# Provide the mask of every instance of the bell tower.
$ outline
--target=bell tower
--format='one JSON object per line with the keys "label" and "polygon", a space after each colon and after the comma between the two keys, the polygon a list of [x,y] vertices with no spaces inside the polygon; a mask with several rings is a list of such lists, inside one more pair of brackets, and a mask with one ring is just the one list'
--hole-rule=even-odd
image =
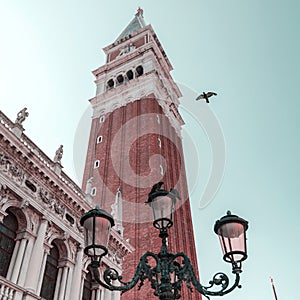
{"label": "bell tower", "polygon": [[[197,261],[185,169],[181,135],[181,127],[184,123],[178,109],[181,93],[171,76],[172,66],[158,38],[151,25],[146,25],[143,16],[143,10],[139,8],[133,19],[114,42],[103,49],[106,55],[106,63],[94,71],[96,87],[96,96],[90,100],[93,110],[93,114],[83,180],[83,189],[90,194],[91,201],[112,214],[116,220],[117,230],[136,250],[125,257],[123,263],[123,281],[129,281],[134,275],[140,256],[147,251],[158,252],[161,244],[159,233],[153,226],[151,210],[145,203],[148,198],[148,194],[155,183],[162,181],[165,189],[175,188],[179,191],[181,198],[177,203],[174,224],[170,231],[168,245],[171,252],[185,252],[190,258],[194,268],[197,273]],[[137,287],[121,295],[121,300],[153,300],[157,298],[146,281],[139,291]],[[201,299],[201,294],[191,292],[184,286],[181,292],[182,300]]]}

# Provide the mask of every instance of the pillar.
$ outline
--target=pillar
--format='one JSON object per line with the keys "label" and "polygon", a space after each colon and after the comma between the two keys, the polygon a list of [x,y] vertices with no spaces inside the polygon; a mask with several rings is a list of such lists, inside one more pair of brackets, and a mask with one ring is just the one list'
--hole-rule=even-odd
{"label": "pillar", "polygon": [[39,281],[38,280],[37,294],[39,295],[40,293],[43,281],[44,273],[46,265],[47,260],[47,256],[48,256],[50,252],[50,249],[49,244],[44,251],[44,255],[42,265],[40,270]]}
{"label": "pillar", "polygon": [[59,296],[60,286],[61,279],[62,275],[62,272],[63,270],[61,266],[58,271],[58,273],[56,283],[54,296],[53,300],[57,300]]}
{"label": "pillar", "polygon": [[82,262],[83,254],[83,250],[81,247],[77,249],[74,271],[73,270],[72,288],[70,294],[70,299],[75,300],[80,300],[80,290],[81,286],[82,268]]}
{"label": "pillar", "polygon": [[45,235],[48,223],[46,219],[42,219],[39,228],[30,259],[29,263],[30,267],[30,270],[28,270],[25,282],[25,287],[29,289],[31,291],[35,293],[37,292],[41,268],[42,264],[43,264],[44,252],[44,243]]}
{"label": "pillar", "polygon": [[25,248],[27,243],[27,240],[23,238],[22,240],[21,238],[20,244],[18,250],[17,256],[15,262],[11,277],[10,281],[11,280],[14,284],[15,283],[17,282],[20,270],[24,255]]}
{"label": "pillar", "polygon": [[30,237],[28,234],[27,239],[28,241],[26,247],[24,255],[24,257],[20,272],[18,280],[18,285],[23,286],[25,282],[26,275],[28,268],[29,262],[33,247],[34,242],[34,238],[31,234]]}
{"label": "pillar", "polygon": [[16,241],[13,253],[9,267],[6,278],[9,280],[11,279],[12,274],[14,267],[15,263],[19,248],[20,242],[20,240],[16,240]]}
{"label": "pillar", "polygon": [[82,273],[81,279],[80,290],[80,295],[79,299],[81,299],[83,294],[84,285],[85,275],[86,277],[85,273],[83,273],[84,272],[86,271],[84,271]]}
{"label": "pillar", "polygon": [[61,286],[60,287],[59,291],[58,300],[63,300],[68,298],[65,298],[65,292],[69,269],[67,265],[64,265],[62,273],[62,277],[60,282],[56,283]]}
{"label": "pillar", "polygon": [[70,299],[74,300],[77,298],[70,298],[70,294],[72,289],[76,287],[74,286],[72,286],[73,273],[74,269],[74,264],[70,262],[68,262],[68,275],[66,287],[65,296],[64,300],[65,299]]}

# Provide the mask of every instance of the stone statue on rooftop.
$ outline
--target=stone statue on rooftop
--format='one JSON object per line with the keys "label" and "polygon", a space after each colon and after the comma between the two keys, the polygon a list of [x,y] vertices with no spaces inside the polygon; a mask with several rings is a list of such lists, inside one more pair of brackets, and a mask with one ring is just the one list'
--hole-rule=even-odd
{"label": "stone statue on rooftop", "polygon": [[22,124],[29,115],[28,111],[27,113],[27,109],[26,107],[24,108],[20,111],[19,112],[17,115],[17,117],[15,123],[15,124],[22,125]]}
{"label": "stone statue on rooftop", "polygon": [[55,162],[61,163],[61,161],[63,154],[63,145],[60,145],[60,146],[56,151],[54,159],[54,163]]}

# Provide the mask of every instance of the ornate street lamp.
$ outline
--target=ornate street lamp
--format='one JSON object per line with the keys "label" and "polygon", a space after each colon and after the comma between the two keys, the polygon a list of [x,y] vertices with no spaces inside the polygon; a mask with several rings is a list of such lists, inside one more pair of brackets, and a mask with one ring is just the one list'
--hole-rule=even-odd
{"label": "ornate street lamp", "polygon": [[[102,286],[112,291],[120,291],[125,292],[131,289],[140,281],[139,290],[143,284],[145,279],[149,280],[156,296],[161,300],[174,300],[180,298],[181,284],[185,281],[188,288],[192,291],[192,286],[200,293],[209,299],[209,296],[221,296],[226,294],[239,287],[241,268],[241,262],[247,258],[246,243],[246,231],[248,227],[248,222],[243,219],[228,212],[227,215],[218,220],[215,225],[214,230],[219,237],[224,256],[224,261],[232,263],[232,273],[235,274],[235,281],[230,288],[228,276],[220,272],[214,275],[208,286],[203,286],[197,279],[193,268],[187,255],[181,252],[174,254],[168,252],[167,242],[168,230],[172,227],[173,223],[174,208],[177,199],[180,199],[178,192],[173,189],[167,191],[161,188],[163,183],[160,182],[154,186],[148,196],[147,204],[151,206],[154,219],[153,226],[159,230],[159,236],[162,240],[161,250],[158,254],[147,252],[141,257],[136,269],[136,273],[131,281],[127,282],[122,281],[122,277],[115,269],[111,268],[106,269],[103,274],[103,279],[101,279],[99,271],[101,258],[107,254],[107,245],[110,229],[114,224],[112,216],[97,207],[83,215],[80,222],[84,229],[86,246],[84,250],[85,254],[90,257],[95,280]],[[119,285],[114,285],[115,280],[119,282]],[[217,285],[218,289],[214,289]]]}

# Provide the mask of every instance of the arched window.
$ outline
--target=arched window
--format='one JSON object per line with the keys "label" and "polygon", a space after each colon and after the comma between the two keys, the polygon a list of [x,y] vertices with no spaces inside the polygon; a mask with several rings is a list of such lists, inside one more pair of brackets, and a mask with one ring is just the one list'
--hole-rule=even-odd
{"label": "arched window", "polygon": [[57,279],[58,269],[59,251],[56,245],[54,243],[53,246],[50,251],[49,255],[47,257],[46,265],[43,280],[40,296],[45,299],[48,300],[52,300],[54,296],[55,288]]}
{"label": "arched window", "polygon": [[0,275],[4,277],[6,277],[9,266],[12,256],[15,245],[16,232],[18,228],[18,223],[16,218],[13,214],[9,213],[8,214],[3,220],[3,223],[0,223]]}
{"label": "arched window", "polygon": [[128,80],[132,80],[134,76],[133,72],[134,71],[130,70],[126,73],[126,75],[128,79]]}
{"label": "arched window", "polygon": [[93,282],[92,278],[91,271],[89,271],[84,281],[83,292],[82,296],[82,300],[90,300],[92,295],[92,290]]}
{"label": "arched window", "polygon": [[108,89],[112,89],[114,87],[114,83],[113,79],[110,79],[107,83],[107,87]]}
{"label": "arched window", "polygon": [[124,78],[122,74],[121,74],[117,76],[117,82],[118,84],[122,84],[124,82]]}
{"label": "arched window", "polygon": [[143,73],[144,71],[142,66],[141,65],[136,68],[137,77],[138,77],[142,75],[143,75]]}

